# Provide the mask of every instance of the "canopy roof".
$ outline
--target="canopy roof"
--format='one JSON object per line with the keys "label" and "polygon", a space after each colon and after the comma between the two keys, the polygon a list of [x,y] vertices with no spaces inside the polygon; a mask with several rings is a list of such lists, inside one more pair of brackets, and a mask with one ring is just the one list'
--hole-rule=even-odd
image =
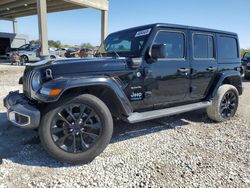
{"label": "canopy roof", "polygon": [[[37,0],[0,0],[0,19],[14,19],[18,17],[22,17],[27,16],[34,15],[38,14],[37,9]],[[108,0],[47,0],[47,13],[56,12],[70,10],[85,8],[93,8],[101,10],[108,10]]]}

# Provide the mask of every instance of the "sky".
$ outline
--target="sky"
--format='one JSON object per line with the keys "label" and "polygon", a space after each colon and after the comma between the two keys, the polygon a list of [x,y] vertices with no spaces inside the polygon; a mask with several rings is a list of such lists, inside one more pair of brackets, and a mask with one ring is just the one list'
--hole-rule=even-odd
{"label": "sky", "polygon": [[[136,26],[154,23],[168,23],[195,26],[210,28],[235,32],[239,35],[241,48],[250,48],[250,26],[249,22],[250,14],[250,0],[174,0],[110,0],[110,8],[108,20],[108,33]],[[80,10],[67,11],[48,14],[48,34],[50,40],[60,40],[63,44],[76,45],[89,42],[94,45],[99,45],[101,38],[101,15],[100,11],[93,9],[78,9]],[[26,17],[18,18],[18,33],[27,34],[30,39],[38,39],[38,33],[37,16]],[[0,21],[0,32],[12,32],[12,23],[7,21]]]}

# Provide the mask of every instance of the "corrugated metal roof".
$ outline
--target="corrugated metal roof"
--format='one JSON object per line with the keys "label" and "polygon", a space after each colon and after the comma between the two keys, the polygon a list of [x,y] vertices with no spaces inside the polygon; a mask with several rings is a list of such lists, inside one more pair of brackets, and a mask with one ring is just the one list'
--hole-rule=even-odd
{"label": "corrugated metal roof", "polygon": [[[0,0],[0,19],[13,19],[19,17],[28,16],[37,14],[37,0]],[[108,0],[47,0],[47,11],[48,13],[55,12],[85,8],[94,8],[102,10],[108,10]]]}

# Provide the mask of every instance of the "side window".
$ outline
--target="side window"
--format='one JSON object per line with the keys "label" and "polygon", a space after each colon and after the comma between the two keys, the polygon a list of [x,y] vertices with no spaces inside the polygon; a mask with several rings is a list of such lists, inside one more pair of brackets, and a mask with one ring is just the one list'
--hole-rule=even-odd
{"label": "side window", "polygon": [[237,41],[235,38],[231,37],[219,37],[219,47],[218,52],[219,50],[219,55],[220,59],[235,59],[239,57]]}
{"label": "side window", "polygon": [[167,54],[168,52],[167,58],[173,58],[177,59],[181,58],[185,58],[185,37],[183,33],[177,32],[175,32],[159,31],[154,42],[154,44],[166,44],[167,48]]}
{"label": "side window", "polygon": [[214,41],[213,36],[202,34],[194,34],[193,39],[193,48],[194,54],[193,52],[194,58],[201,59],[208,59],[215,58],[214,49]]}

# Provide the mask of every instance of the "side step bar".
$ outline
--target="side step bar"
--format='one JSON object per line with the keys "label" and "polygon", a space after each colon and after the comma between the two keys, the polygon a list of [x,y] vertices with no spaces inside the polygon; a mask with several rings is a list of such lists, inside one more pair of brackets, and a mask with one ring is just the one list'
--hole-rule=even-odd
{"label": "side step bar", "polygon": [[167,116],[169,116],[183,113],[191,111],[200,109],[205,108],[211,105],[211,102],[209,101],[204,101],[206,102],[202,102],[185,105],[180,106],[176,107],[172,107],[158,110],[149,111],[140,113],[138,112],[132,113],[129,117],[125,117],[123,120],[129,123],[136,123],[149,120],[160,118]]}

